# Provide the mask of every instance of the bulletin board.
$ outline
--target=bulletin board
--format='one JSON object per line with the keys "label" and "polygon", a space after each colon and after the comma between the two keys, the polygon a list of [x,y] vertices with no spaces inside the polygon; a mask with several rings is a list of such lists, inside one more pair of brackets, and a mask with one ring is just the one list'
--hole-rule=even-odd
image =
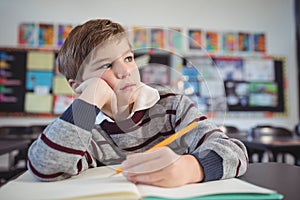
{"label": "bulletin board", "polygon": [[286,62],[284,57],[261,56],[257,57],[243,56],[217,56],[197,56],[185,58],[190,62],[185,62],[182,72],[185,77],[186,75],[184,87],[192,87],[194,92],[186,93],[191,97],[202,112],[211,114],[217,116],[226,112],[228,117],[277,117],[287,115],[287,95],[286,90],[287,86],[286,75]]}
{"label": "bulletin board", "polygon": [[8,48],[0,48],[0,116],[53,116],[61,114],[71,103],[73,99],[73,93],[65,78],[56,69],[56,59],[58,51],[50,49]]}
{"label": "bulletin board", "polygon": [[[176,55],[149,52],[149,63],[140,69],[142,80],[148,84],[168,86],[176,92],[184,94],[190,97],[201,112],[216,117],[223,117],[225,113],[228,117],[281,117],[287,115],[287,95],[286,91],[287,87],[286,74],[286,61],[284,57],[262,56],[234,56],[214,55],[210,56],[206,55],[197,55],[181,57],[181,66],[176,68],[174,64],[174,58]],[[149,76],[153,79],[148,78]]]}

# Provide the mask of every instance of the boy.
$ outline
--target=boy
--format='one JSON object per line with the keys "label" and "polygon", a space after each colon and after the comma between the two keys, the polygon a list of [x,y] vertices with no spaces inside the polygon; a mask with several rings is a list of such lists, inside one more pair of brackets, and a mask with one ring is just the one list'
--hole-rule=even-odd
{"label": "boy", "polygon": [[[69,35],[61,49],[58,56],[58,63],[59,71],[64,74],[76,95],[74,102],[60,117],[51,123],[31,146],[28,153],[29,158],[28,167],[34,176],[44,181],[60,180],[76,175],[89,168],[101,165],[108,165],[121,164],[124,175],[129,181],[165,187],[173,187],[191,183],[229,178],[239,176],[246,172],[248,159],[245,146],[239,141],[228,137],[205,117],[201,114],[187,97],[167,91],[159,91],[146,85],[141,82],[137,65],[135,64],[133,52],[123,27],[117,23],[104,19],[89,21],[80,26],[75,27]],[[198,122],[198,126],[168,146],[150,151],[148,149],[194,121]]]}

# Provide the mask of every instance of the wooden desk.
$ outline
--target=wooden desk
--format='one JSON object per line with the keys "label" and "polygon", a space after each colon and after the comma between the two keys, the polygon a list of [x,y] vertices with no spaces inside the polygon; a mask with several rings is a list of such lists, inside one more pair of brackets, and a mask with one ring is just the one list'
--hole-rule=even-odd
{"label": "wooden desk", "polygon": [[259,150],[267,151],[271,153],[270,155],[269,153],[269,161],[272,162],[277,162],[277,155],[280,153],[289,153],[293,155],[295,159],[295,165],[299,165],[300,167],[300,139],[298,136],[297,138],[291,137],[273,137],[265,136],[267,137],[261,136],[263,137],[255,138],[251,138],[241,139],[241,141],[245,144],[248,149]]}
{"label": "wooden desk", "polygon": [[300,167],[283,163],[251,163],[245,175],[241,176],[240,178],[254,184],[276,190],[278,192],[284,195],[285,200],[300,200],[299,184],[300,186]]}
{"label": "wooden desk", "polygon": [[26,150],[29,146],[31,142],[31,140],[18,140],[4,139],[0,139],[0,155],[6,154],[8,153],[9,154],[8,161],[8,169],[4,170],[6,171],[1,170],[0,173],[0,187],[3,183],[4,184],[13,177],[21,173],[27,169],[25,168],[16,168],[16,161],[15,156],[12,156],[11,152],[15,150],[21,150],[19,151],[25,150],[26,153]]}
{"label": "wooden desk", "polygon": [[26,149],[30,143],[32,141],[30,140],[17,140],[5,139],[1,139],[0,142],[0,155],[4,154],[9,153],[15,150],[19,150]]}
{"label": "wooden desk", "polygon": [[[122,175],[111,176],[119,166],[111,166],[109,167],[101,167],[88,169],[77,176],[65,180],[53,182],[42,182],[35,179],[28,171],[21,175],[21,176],[0,188],[0,199],[18,200],[21,199],[27,200],[56,199],[81,199],[82,195],[90,198],[83,198],[86,199],[96,199],[98,194],[102,192],[111,195],[104,196],[100,199],[108,199],[109,196],[116,197],[113,199],[132,199],[125,195],[131,192],[129,191],[140,191],[136,193],[144,194],[145,198],[138,198],[141,199],[158,199],[154,197],[158,194],[159,196],[169,194],[162,199],[186,199],[199,199],[191,196],[186,196],[186,194],[194,194],[196,196],[211,194],[216,194],[216,192],[224,193],[224,191],[230,192],[221,199],[258,199],[253,197],[259,197],[259,199],[280,199],[282,194],[277,194],[267,190],[268,195],[265,196],[257,195],[264,188],[259,188],[251,184],[245,187],[244,182],[235,179],[202,183],[173,188],[149,188],[144,185],[139,185],[137,186],[128,182]],[[242,179],[254,182],[263,179],[263,176],[256,176],[264,166],[250,165],[247,173]],[[283,185],[281,184],[286,182],[279,182],[279,186],[275,188],[286,193],[286,191],[281,188],[286,187],[290,184]],[[119,195],[117,197],[111,194],[115,191],[118,190]],[[220,199],[217,197],[212,198],[208,197],[204,197],[204,199]],[[267,183],[265,188],[271,188]],[[241,195],[240,192],[249,195]],[[300,180],[297,176],[295,180]],[[237,195],[229,195],[235,193]],[[151,193],[144,193],[147,191]],[[236,184],[232,183],[233,180]]]}
{"label": "wooden desk", "polygon": [[243,142],[249,151],[252,151],[269,152],[269,161],[272,162],[277,162],[277,155],[280,153],[289,153],[293,155],[295,159],[295,165],[296,165],[300,166],[300,137],[285,137],[263,136],[256,138],[252,138],[247,136],[247,134],[230,134],[227,136],[238,139]]}

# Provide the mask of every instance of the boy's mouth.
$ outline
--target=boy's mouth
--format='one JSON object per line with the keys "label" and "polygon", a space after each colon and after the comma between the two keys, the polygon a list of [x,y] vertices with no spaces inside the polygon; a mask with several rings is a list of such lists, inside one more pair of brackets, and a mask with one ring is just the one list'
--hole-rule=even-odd
{"label": "boy's mouth", "polygon": [[132,83],[127,83],[129,84],[124,84],[126,85],[119,89],[122,91],[127,91],[132,89],[136,84]]}

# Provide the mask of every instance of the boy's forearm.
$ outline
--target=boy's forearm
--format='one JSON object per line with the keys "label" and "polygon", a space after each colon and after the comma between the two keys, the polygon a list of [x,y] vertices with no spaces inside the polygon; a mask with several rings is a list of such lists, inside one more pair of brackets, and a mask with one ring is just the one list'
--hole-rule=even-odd
{"label": "boy's forearm", "polygon": [[204,182],[207,181],[237,177],[242,175],[246,172],[248,165],[248,161],[246,149],[242,148],[243,146],[242,142],[236,141],[234,142],[227,138],[210,138],[211,141],[202,143],[201,151],[198,147],[192,154],[198,161],[203,168],[204,174],[205,176],[203,180]]}
{"label": "boy's forearm", "polygon": [[37,140],[31,146],[28,153],[29,160],[28,165],[29,170],[38,178],[42,180],[60,180],[77,174],[86,169],[91,165],[95,164],[91,155],[89,155],[88,150],[91,140],[91,130],[95,122],[95,117],[99,111],[94,106],[77,99],[73,103],[62,115],[61,117],[50,124],[47,127]]}
{"label": "boy's forearm", "polygon": [[48,181],[57,180],[63,179],[77,174],[82,171],[88,168],[88,166],[93,164],[93,160],[87,149],[90,143],[91,137],[91,133],[62,120],[61,119],[57,119],[46,128],[46,129],[39,137],[31,146],[28,152],[29,163],[28,161],[29,170],[39,179]]}
{"label": "boy's forearm", "polygon": [[94,126],[96,117],[100,111],[100,109],[99,108],[80,99],[75,99],[71,106],[60,116],[60,119],[75,125],[88,131],[91,131],[93,126]]}
{"label": "boy's forearm", "polygon": [[[187,124],[185,120],[191,121],[191,119],[198,120],[198,126],[189,132],[184,138],[184,143],[189,144],[189,150],[188,154],[195,156],[200,164],[203,168],[204,173],[204,177],[203,181],[208,181],[229,178],[240,176],[246,172],[248,165],[248,160],[247,151],[243,143],[237,140],[231,139],[219,129],[204,116],[202,115],[196,107],[188,107],[190,100],[183,97],[178,107],[176,107],[178,114],[179,118],[184,115],[184,120],[182,120],[180,124]],[[183,127],[178,127],[179,129]]]}

